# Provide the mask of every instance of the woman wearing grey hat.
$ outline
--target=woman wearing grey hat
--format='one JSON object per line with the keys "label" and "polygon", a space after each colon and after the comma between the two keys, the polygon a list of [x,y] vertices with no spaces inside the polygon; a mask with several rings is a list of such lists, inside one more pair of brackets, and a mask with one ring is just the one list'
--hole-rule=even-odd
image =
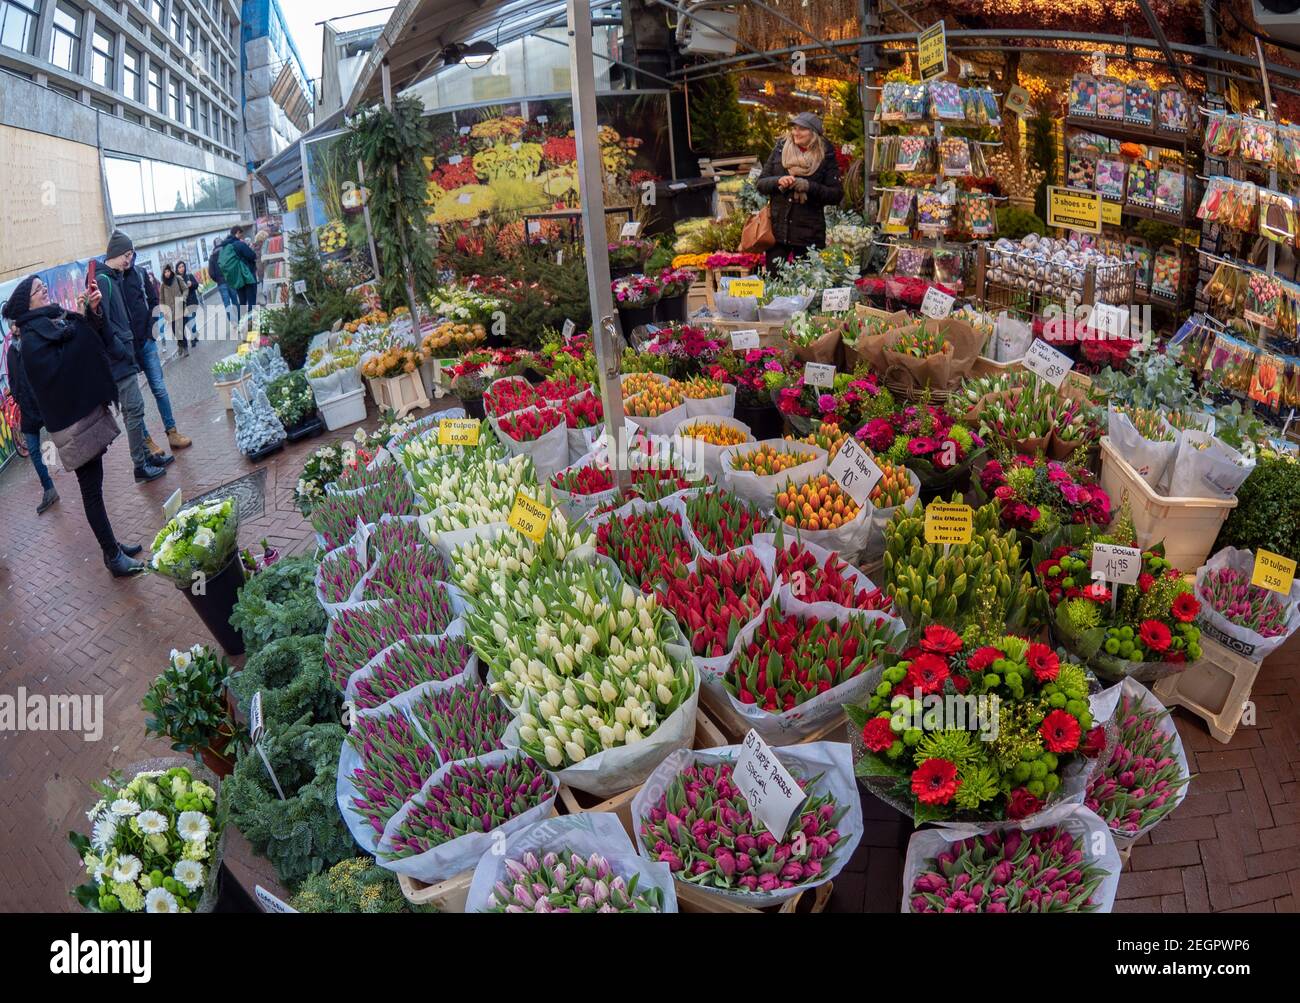
{"label": "woman wearing grey hat", "polygon": [[821,119],[810,111],[792,117],[788,134],[776,144],[756,184],[757,189],[769,198],[773,233],[776,243],[766,254],[769,269],[778,261],[801,256],[811,247],[823,248],[826,241],[824,207],[838,204],[844,197],[835,153],[824,136]]}

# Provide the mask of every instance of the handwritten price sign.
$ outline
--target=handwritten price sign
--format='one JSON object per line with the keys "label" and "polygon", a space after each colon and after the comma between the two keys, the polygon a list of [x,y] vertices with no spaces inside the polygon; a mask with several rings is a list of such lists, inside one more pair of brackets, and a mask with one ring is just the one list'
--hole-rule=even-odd
{"label": "handwritten price sign", "polygon": [[750,729],[743,740],[733,773],[733,779],[750,807],[751,814],[761,822],[776,839],[783,839],[795,814],[806,800],[806,794],[766,743],[754,730]]}
{"label": "handwritten price sign", "polygon": [[851,304],[852,289],[846,287],[826,288],[822,295],[822,312],[840,312],[848,310]]}
{"label": "handwritten price sign", "polygon": [[804,380],[806,384],[826,388],[833,388],[836,369],[834,365],[810,362],[805,365]]}
{"label": "handwritten price sign", "polygon": [[1135,548],[1104,544],[1093,544],[1090,569],[1092,578],[1119,584],[1131,585],[1136,583],[1141,571],[1141,551]]}
{"label": "handwritten price sign", "polygon": [[868,453],[851,438],[843,442],[828,467],[828,472],[854,500],[860,506],[865,506],[872,490],[884,474]]}
{"label": "handwritten price sign", "polygon": [[1058,389],[1074,365],[1074,361],[1038,338],[1031,345],[1024,359],[1024,367]]}
{"label": "handwritten price sign", "polygon": [[759,332],[755,329],[745,329],[731,332],[730,337],[732,350],[741,350],[758,349],[760,345]]}

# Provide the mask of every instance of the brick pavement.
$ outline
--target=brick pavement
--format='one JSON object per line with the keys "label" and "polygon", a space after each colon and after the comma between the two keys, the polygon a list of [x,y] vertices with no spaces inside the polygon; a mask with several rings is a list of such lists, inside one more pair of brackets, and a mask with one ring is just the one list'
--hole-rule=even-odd
{"label": "brick pavement", "polygon": [[[104,695],[104,740],[94,744],[60,733],[0,733],[0,910],[72,910],[68,889],[80,880],[77,858],[64,839],[69,828],[82,828],[89,784],[110,769],[169,752],[164,743],[145,738],[140,699],[172,648],[210,639],[182,596],[168,581],[152,576],[117,582],[104,571],[71,474],[55,473],[64,500],[44,517],[34,515],[41,490],[26,460],[0,477],[0,504],[6,514],[0,548],[0,692],[95,693]],[[1241,728],[1227,747],[1210,739],[1200,722],[1180,711],[1174,713],[1196,775],[1184,804],[1136,848],[1119,885],[1116,911],[1300,911],[1300,641],[1267,660],[1255,687],[1258,725]],[[260,467],[266,469],[265,513],[241,526],[241,542],[252,545],[264,537],[291,554],[309,549],[310,530],[291,502],[304,454],[346,431],[290,446],[258,465],[249,464],[234,448],[233,423],[214,395],[195,391],[176,401],[178,422],[195,440],[158,483],[134,485],[124,436],[107,455],[106,498],[120,539],[148,543],[161,524],[160,504],[178,486],[191,498]],[[834,887],[833,910],[897,912],[900,894],[902,856],[911,828],[903,816],[865,795],[866,835]],[[265,862],[254,858],[238,833],[231,833],[226,859],[242,882],[272,883]]]}

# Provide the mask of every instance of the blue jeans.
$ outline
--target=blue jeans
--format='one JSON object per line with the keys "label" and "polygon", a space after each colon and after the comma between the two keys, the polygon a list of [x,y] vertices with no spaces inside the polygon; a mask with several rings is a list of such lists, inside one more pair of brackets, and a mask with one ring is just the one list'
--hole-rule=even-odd
{"label": "blue jeans", "polygon": [[140,364],[155,400],[165,430],[175,429],[175,422],[167,390],[164,379],[156,342],[149,340],[142,345],[137,354],[137,360]]}
{"label": "blue jeans", "polygon": [[54,488],[54,484],[41,455],[41,439],[39,433],[33,433],[23,432],[24,441],[29,453],[29,456],[44,490],[48,491]]}

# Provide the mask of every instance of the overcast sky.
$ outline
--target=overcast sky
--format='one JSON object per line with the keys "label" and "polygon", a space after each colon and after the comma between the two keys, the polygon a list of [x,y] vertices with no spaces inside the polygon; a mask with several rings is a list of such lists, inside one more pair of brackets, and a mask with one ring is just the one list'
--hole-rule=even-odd
{"label": "overcast sky", "polygon": [[[357,11],[365,11],[385,6],[386,0],[297,0],[283,0],[280,4],[296,46],[313,80],[319,80],[321,73],[322,28],[317,22],[341,17]],[[347,18],[334,23],[335,30],[349,30],[366,26],[385,23],[392,10],[382,10],[375,13]]]}

